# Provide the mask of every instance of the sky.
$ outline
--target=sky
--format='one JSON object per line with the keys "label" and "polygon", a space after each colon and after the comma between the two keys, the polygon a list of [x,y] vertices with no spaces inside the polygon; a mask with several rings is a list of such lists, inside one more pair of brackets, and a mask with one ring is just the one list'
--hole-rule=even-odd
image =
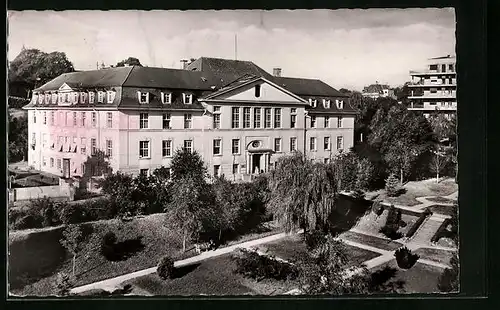
{"label": "sky", "polygon": [[362,90],[364,86],[377,82],[397,86],[410,80],[409,71],[422,68],[428,58],[455,54],[455,16],[453,8],[439,8],[414,9],[326,10],[287,10],[157,11],[8,11],[8,59],[13,60],[23,48],[35,48],[46,52],[59,51],[64,52],[77,70],[95,70],[97,62],[112,65],[130,56],[138,58],[143,65],[154,67],[181,68],[180,59],[198,58],[202,56],[252,61],[271,74],[274,67],[282,68],[282,76],[320,79],[338,89]]}

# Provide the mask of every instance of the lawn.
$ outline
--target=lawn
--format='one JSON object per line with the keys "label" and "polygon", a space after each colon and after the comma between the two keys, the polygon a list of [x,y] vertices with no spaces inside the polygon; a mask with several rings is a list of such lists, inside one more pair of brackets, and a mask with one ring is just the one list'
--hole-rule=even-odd
{"label": "lawn", "polygon": [[402,281],[403,283],[404,293],[432,293],[439,292],[437,287],[438,279],[443,270],[442,268],[426,265],[418,262],[411,268],[407,270],[401,269],[398,266],[395,259],[372,269],[371,271],[375,271],[383,269],[387,267],[397,271],[395,275],[390,281]]}
{"label": "lawn", "polygon": [[434,213],[445,215],[452,216],[453,212],[453,208],[450,206],[434,205],[432,205],[427,208]]}
{"label": "lawn", "polygon": [[[177,260],[195,255],[195,251],[188,246],[189,251],[182,253],[180,240],[172,231],[164,226],[164,214],[156,214],[123,222],[119,220],[99,221],[86,224],[100,237],[109,231],[114,231],[120,244],[127,244],[128,253],[122,260],[114,261],[108,261],[100,254],[98,248],[92,250],[88,256],[77,260],[77,286],[83,285],[156,266],[160,258],[167,254],[172,256]],[[46,295],[51,294],[58,271],[71,272],[71,260],[69,256],[64,257],[64,250],[60,246],[58,241],[61,237],[61,233],[50,236],[51,240],[45,240],[37,241],[38,243],[49,244],[54,248],[63,253],[61,258],[54,257],[50,268],[46,269],[42,275],[31,274],[29,279],[15,279],[26,284],[11,287],[11,292],[15,294],[30,295]],[[44,255],[51,256],[54,251],[40,253],[28,253],[34,245],[19,243],[17,251],[10,256],[10,263],[26,255],[31,257]],[[276,233],[276,231],[266,231],[259,234],[252,234],[241,237],[236,241],[230,243],[247,241]],[[19,273],[10,278],[21,278],[25,275]],[[28,266],[33,265],[27,262]],[[10,237],[14,240],[14,236]],[[39,249],[36,251],[44,251]]]}
{"label": "lawn", "polygon": [[435,182],[435,179],[430,179],[426,180],[409,182],[404,185],[405,193],[402,194],[396,197],[389,197],[386,195],[385,190],[380,190],[376,192],[368,193],[366,197],[376,197],[375,199],[387,202],[393,204],[409,206],[413,206],[421,204],[416,198],[418,197],[435,196],[446,196],[450,195],[458,190],[458,186],[453,179],[446,179],[438,183]]}
{"label": "lawn", "polygon": [[450,260],[453,255],[453,253],[455,252],[438,249],[430,248],[422,248],[415,250],[415,253],[419,255],[422,259],[423,258],[437,262],[444,264],[448,264],[449,265]]}
{"label": "lawn", "polygon": [[196,295],[273,295],[282,294],[297,287],[297,283],[290,281],[279,281],[267,279],[259,282],[246,278],[233,272],[236,267],[235,263],[231,258],[231,253],[214,258],[205,260],[200,263],[194,265],[183,267],[176,278],[169,280],[162,280],[155,273],[124,282],[123,285],[130,284],[134,287],[153,295],[175,295],[179,296]]}
{"label": "lawn", "polygon": [[436,197],[431,197],[427,198],[427,200],[438,203],[442,203],[451,204],[455,202],[456,200],[444,198],[442,197],[438,196]]}
{"label": "lawn", "polygon": [[[301,236],[292,236],[260,246],[258,250],[265,251],[267,255],[272,255],[288,261],[298,261],[308,253],[306,246]],[[347,255],[349,259],[349,266],[357,266],[364,262],[380,255],[380,254],[359,248],[350,245],[346,245],[347,251]]]}
{"label": "lawn", "polygon": [[366,235],[349,231],[342,234],[341,233],[341,237],[347,239],[347,240],[364,244],[384,250],[391,251],[395,250],[401,247],[402,245],[401,243],[387,239],[379,238],[374,236]]}
{"label": "lawn", "polygon": [[407,236],[406,235],[411,228],[417,221],[419,217],[418,216],[401,213],[401,220],[406,223],[406,226],[404,227],[399,227],[401,228],[397,231],[401,233],[402,233],[403,236]]}

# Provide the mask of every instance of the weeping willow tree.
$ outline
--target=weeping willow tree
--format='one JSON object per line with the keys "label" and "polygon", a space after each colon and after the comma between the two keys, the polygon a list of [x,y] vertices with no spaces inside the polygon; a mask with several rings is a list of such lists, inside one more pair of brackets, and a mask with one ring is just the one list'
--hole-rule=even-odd
{"label": "weeping willow tree", "polygon": [[338,193],[336,174],[333,166],[320,163],[312,163],[306,160],[302,154],[296,152],[296,154],[280,158],[277,163],[276,169],[272,171],[269,182],[270,198],[268,205],[272,213],[286,232],[290,232],[300,227],[306,230],[314,230],[319,229],[324,230],[328,230],[328,218],[334,208]]}

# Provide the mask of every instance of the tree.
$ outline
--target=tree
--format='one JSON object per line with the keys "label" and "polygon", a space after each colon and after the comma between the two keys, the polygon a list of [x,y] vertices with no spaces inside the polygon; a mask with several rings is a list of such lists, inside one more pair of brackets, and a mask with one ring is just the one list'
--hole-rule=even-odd
{"label": "tree", "polygon": [[78,254],[81,250],[83,238],[82,232],[79,225],[68,225],[63,232],[63,237],[60,241],[61,245],[72,255],[72,274],[75,278],[76,260]]}
{"label": "tree", "polygon": [[360,160],[358,160],[357,167],[356,183],[355,186],[356,190],[365,191],[369,189],[371,180],[372,180],[374,173],[374,167],[370,160],[366,159],[368,158],[364,158]]}
{"label": "tree", "polygon": [[388,197],[394,197],[398,195],[400,191],[401,188],[397,178],[394,174],[390,174],[386,181],[385,189]]}
{"label": "tree", "polygon": [[281,157],[278,161],[275,168],[271,173],[269,181],[270,198],[268,204],[272,213],[284,228],[286,232],[289,232],[302,225],[305,229],[318,229],[325,230],[328,226],[328,217],[334,207],[338,193],[338,182],[334,165],[316,164],[310,163],[299,152],[293,155]]}
{"label": "tree", "polygon": [[195,151],[191,152],[183,148],[176,150],[173,156],[171,163],[172,177],[172,181],[176,182],[181,179],[187,178],[191,178],[200,182],[205,182],[208,175],[207,168],[206,168],[201,156],[198,152]]}
{"label": "tree", "polygon": [[338,180],[338,186],[339,190],[352,191],[355,189],[356,184],[357,172],[358,164],[359,160],[356,154],[352,152],[338,154],[333,160],[333,164],[338,172],[337,176]]}
{"label": "tree", "polygon": [[440,182],[439,181],[440,173],[444,168],[447,165],[448,161],[446,157],[439,147],[438,146],[434,152],[433,151],[433,156],[431,161],[430,164],[430,168],[433,173],[435,173],[436,177],[436,183]]}
{"label": "tree", "polygon": [[83,163],[84,167],[84,172],[81,179],[80,184],[80,188],[86,190],[89,181],[97,181],[97,186],[102,188],[101,184],[102,180],[95,180],[97,177],[105,175],[112,174],[112,169],[109,162],[109,156],[101,150],[95,150],[94,154],[87,156],[87,160]]}
{"label": "tree", "polygon": [[122,216],[130,216],[133,214],[135,214],[138,208],[136,200],[134,200],[135,196],[136,189],[136,185],[132,176],[118,171],[117,173],[113,173],[109,174],[101,181],[99,183],[101,190],[104,194],[109,195],[114,204],[117,206],[117,213]]}
{"label": "tree", "polygon": [[116,67],[124,67],[125,65],[134,66],[134,65],[138,66],[142,66],[138,58],[133,57],[129,57],[126,59],[121,61],[116,64]]}
{"label": "tree", "polygon": [[9,124],[8,140],[9,152],[9,162],[13,162],[21,160],[23,161],[26,159],[28,151],[28,122],[27,117],[23,117],[15,118],[9,114],[8,118]]}
{"label": "tree", "polygon": [[166,212],[167,220],[168,224],[180,231],[182,238],[183,251],[186,251],[186,242],[199,234],[204,229],[203,225],[207,219],[212,219],[211,214],[213,202],[209,198],[208,188],[206,184],[202,184],[191,177],[184,177],[172,184],[172,199],[167,207]]}
{"label": "tree", "polygon": [[442,292],[458,292],[459,288],[459,262],[457,253],[455,252],[450,260],[451,268],[446,268],[440,276],[438,280],[438,289]]}
{"label": "tree", "polygon": [[72,63],[67,58],[65,53],[55,51],[50,53],[46,53],[36,49],[23,49],[17,57],[10,63],[8,75],[9,81],[22,81],[27,83],[30,87],[32,89],[40,86],[64,73],[73,72],[75,71]]}

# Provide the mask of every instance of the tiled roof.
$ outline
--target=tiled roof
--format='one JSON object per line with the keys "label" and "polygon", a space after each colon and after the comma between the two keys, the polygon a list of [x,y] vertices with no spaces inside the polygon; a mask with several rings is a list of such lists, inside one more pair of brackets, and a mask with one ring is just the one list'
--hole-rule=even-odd
{"label": "tiled roof", "polygon": [[201,57],[187,66],[186,70],[208,72],[218,77],[225,78],[226,82],[236,79],[246,74],[250,74],[267,78],[273,76],[252,62],[251,61],[247,61],[224,59],[217,58]]}
{"label": "tiled roof", "polygon": [[61,75],[38,88],[34,91],[40,91],[57,90],[65,83],[72,87],[90,88],[93,87],[110,87],[122,85],[133,68],[134,67],[122,67],[118,68],[112,68],[97,70],[86,71],[67,73]]}
{"label": "tiled roof", "polygon": [[314,79],[297,78],[285,77],[272,77],[271,81],[297,95],[302,96],[313,96],[336,97],[348,97],[347,95],[342,93],[320,80]]}

